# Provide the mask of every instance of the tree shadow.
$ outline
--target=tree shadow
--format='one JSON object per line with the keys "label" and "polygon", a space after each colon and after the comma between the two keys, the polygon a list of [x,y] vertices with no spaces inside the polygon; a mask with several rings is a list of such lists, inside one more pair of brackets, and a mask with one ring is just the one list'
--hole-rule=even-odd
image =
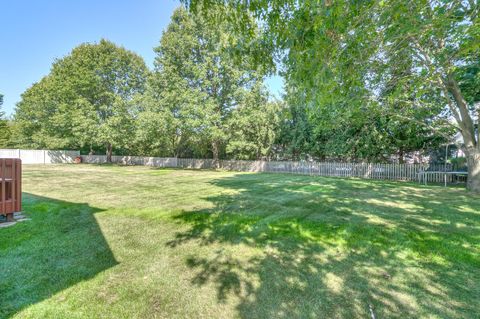
{"label": "tree shadow", "polygon": [[475,304],[480,296],[478,287],[480,260],[477,229],[480,224],[480,199],[459,192],[447,207],[444,201],[439,201],[439,193],[431,188],[419,188],[411,184],[405,184],[333,178],[307,178],[299,176],[264,174],[238,174],[231,177],[214,180],[213,184],[222,188],[222,193],[205,199],[213,203],[213,208],[181,213],[174,217],[177,222],[191,226],[187,231],[180,232],[166,245],[172,248],[191,242],[212,248],[211,253],[206,256],[192,254],[185,262],[195,273],[191,283],[200,286],[212,284],[217,288],[217,301],[224,304],[232,295],[239,301],[237,307],[240,318],[268,318],[371,317],[371,311],[378,317],[424,317],[437,315],[443,317],[474,317],[479,314]]}
{"label": "tree shadow", "polygon": [[0,317],[4,318],[12,316],[27,307],[51,297],[55,294],[82,281],[92,278],[101,272],[118,264],[105,239],[94,215],[102,210],[82,203],[72,203],[24,193],[23,206],[23,213],[32,220],[19,223],[12,227],[0,229],[0,296]]}

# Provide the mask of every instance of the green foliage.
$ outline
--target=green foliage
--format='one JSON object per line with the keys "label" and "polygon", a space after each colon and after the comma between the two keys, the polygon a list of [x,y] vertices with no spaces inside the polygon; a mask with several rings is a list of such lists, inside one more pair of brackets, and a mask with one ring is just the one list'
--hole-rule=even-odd
{"label": "green foliage", "polygon": [[268,95],[259,83],[251,91],[246,93],[240,104],[233,110],[227,124],[228,130],[228,143],[226,147],[226,153],[231,157],[238,159],[265,159],[270,155],[274,144],[279,124],[281,103],[268,101]]}
{"label": "green foliage", "polygon": [[[380,158],[389,153],[434,147],[443,140],[451,138],[455,128],[464,134],[465,147],[471,155],[479,152],[480,146],[474,135],[473,120],[467,109],[478,113],[478,62],[480,47],[479,7],[476,1],[437,1],[423,0],[412,3],[400,0],[388,1],[277,1],[255,0],[246,2],[239,0],[202,2],[185,1],[193,11],[199,11],[212,22],[226,18],[240,25],[237,29],[246,37],[252,28],[240,18],[250,11],[261,23],[265,43],[271,43],[272,53],[282,55],[287,86],[295,89],[288,98],[291,105],[309,105],[306,109],[317,139],[323,144],[318,147],[324,155],[332,155],[325,143],[332,144],[341,156]],[[207,8],[225,6],[223,15],[211,14]],[[452,116],[457,123],[451,123]]]}
{"label": "green foliage", "polygon": [[277,152],[283,158],[294,160],[307,159],[312,156],[321,156],[315,146],[320,144],[319,141],[314,141],[313,130],[313,123],[309,119],[307,112],[307,107],[304,101],[299,102],[288,98],[292,96],[291,89],[287,91],[286,98],[286,104],[289,106],[282,109],[281,120],[278,137],[276,142],[278,147]]}
{"label": "green foliage", "polygon": [[[154,71],[150,74],[139,56],[104,40],[96,44],[83,44],[73,50],[71,54],[55,62],[50,73],[26,91],[17,107],[10,141],[19,147],[48,148],[79,148],[83,151],[105,149],[110,153],[113,145],[116,153],[163,156],[253,159],[264,158],[389,161],[395,155],[401,160],[409,153],[434,149],[451,138],[456,128],[462,132],[468,157],[479,149],[472,115],[477,115],[480,98],[478,7],[466,2],[438,2],[423,0],[410,4],[400,1],[301,1],[232,0],[228,1],[187,1],[190,11],[182,7],[176,10],[157,47]],[[275,69],[273,61],[281,64],[286,83],[285,103],[271,102],[263,85],[264,76]]]}
{"label": "green foliage", "polygon": [[161,38],[160,44],[156,49],[155,70],[150,75],[140,57],[105,40],[97,44],[84,44],[77,47],[66,57],[55,62],[49,75],[31,87],[23,94],[15,115],[16,135],[15,142],[17,146],[39,148],[76,148],[96,150],[106,147],[109,154],[113,144],[117,153],[128,152],[140,155],[195,157],[210,157],[263,158],[269,155],[275,136],[278,120],[278,104],[270,102],[263,83],[266,68],[254,60],[257,55],[251,54],[240,59],[234,54],[244,48],[243,43],[231,29],[233,24],[226,22],[214,28],[203,18],[189,13],[180,7],[173,14],[171,23]]}
{"label": "green foliage", "polygon": [[0,148],[4,148],[7,147],[10,139],[11,134],[10,129],[8,125],[8,121],[4,118],[6,114],[2,111],[3,99],[3,94],[0,94]]}
{"label": "green foliage", "polygon": [[77,47],[67,56],[53,63],[51,73],[27,90],[22,96],[22,100],[18,103],[15,118],[18,124],[23,145],[31,147],[64,148],[77,148],[87,146],[95,148],[111,145],[126,148],[134,135],[132,112],[134,97],[144,91],[146,75],[148,71],[141,57],[106,40],[102,40],[96,44],[83,44]]}
{"label": "green foliage", "polygon": [[[257,127],[263,126],[268,132],[259,132],[257,128],[245,135],[238,134],[245,131],[245,116],[257,114],[260,107],[269,108],[266,93],[261,88],[263,74],[249,59],[237,60],[232,53],[238,40],[231,38],[230,24],[222,23],[213,28],[200,16],[189,14],[184,8],[179,8],[173,13],[172,20],[155,51],[157,55],[155,62],[155,70],[149,82],[150,88],[145,97],[143,109],[148,113],[141,115],[138,136],[141,141],[158,136],[151,148],[161,150],[156,152],[176,156],[195,156],[219,158],[227,153],[249,158],[265,156],[271,146],[264,143],[271,143],[271,126],[275,125],[274,118],[258,117],[254,121],[264,120],[263,124],[255,123]],[[231,131],[238,128],[238,132]]]}
{"label": "green foliage", "polygon": [[453,168],[453,170],[458,171],[456,170],[461,170],[465,169],[467,163],[467,159],[464,157],[458,157],[456,158],[452,158],[448,161],[452,164]]}

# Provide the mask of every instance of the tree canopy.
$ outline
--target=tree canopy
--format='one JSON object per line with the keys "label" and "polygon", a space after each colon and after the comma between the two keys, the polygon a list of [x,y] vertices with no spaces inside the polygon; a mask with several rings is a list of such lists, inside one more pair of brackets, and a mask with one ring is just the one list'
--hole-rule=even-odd
{"label": "tree canopy", "polygon": [[5,117],[5,112],[2,111],[3,99],[3,94],[0,93],[0,148],[5,147],[7,146],[10,139],[10,130],[8,126],[7,120],[3,117]]}
{"label": "tree canopy", "polygon": [[27,90],[22,96],[22,100],[18,103],[15,115],[15,119],[20,125],[24,143],[37,147],[60,148],[75,148],[87,146],[91,148],[106,147],[108,156],[112,155],[112,147],[126,147],[133,136],[133,121],[132,112],[134,97],[144,91],[148,70],[142,58],[136,54],[118,46],[107,40],[102,40],[98,43],[81,45],[73,49],[71,53],[53,64],[50,74]]}
{"label": "tree canopy", "polygon": [[[354,128],[358,120],[367,120],[362,115],[373,115],[373,127],[380,125],[400,143],[399,147],[410,149],[422,141],[410,142],[401,135],[411,131],[412,137],[419,133],[422,139],[429,139],[428,132],[447,138],[451,136],[453,128],[462,134],[464,142],[463,147],[469,159],[469,188],[480,190],[480,144],[475,122],[480,112],[478,98],[478,58],[480,51],[479,7],[477,1],[441,1],[425,0],[406,2],[401,0],[379,1],[300,1],[282,0],[278,1],[254,0],[246,2],[239,0],[202,2],[186,1],[192,11],[198,11],[215,23],[219,17],[209,13],[208,7],[223,5],[226,12],[236,11],[236,15],[222,15],[239,24],[238,30],[248,36],[249,24],[242,21],[246,11],[252,13],[261,23],[265,40],[278,53],[282,54],[287,85],[295,89],[297,101],[305,101],[309,108],[309,114],[317,119],[314,123],[322,131],[326,123],[334,127],[341,127],[346,119]],[[356,144],[362,139],[354,138]],[[369,128],[368,133],[375,131]]]}
{"label": "tree canopy", "polygon": [[[232,52],[239,40],[231,37],[235,34],[229,31],[230,24],[226,23],[220,24],[213,28],[201,17],[188,13],[184,8],[179,8],[174,13],[170,24],[162,36],[159,46],[154,49],[156,53],[155,68],[149,81],[149,88],[145,97],[145,102],[138,133],[142,142],[154,135],[159,136],[154,147],[171,156],[211,156],[215,159],[225,157],[227,153],[235,157],[246,158],[259,158],[267,155],[274,138],[275,122],[271,120],[276,116],[263,86],[263,73],[251,59],[236,59]],[[261,111],[266,111],[254,119],[259,123],[250,127],[247,135],[245,124]]]}

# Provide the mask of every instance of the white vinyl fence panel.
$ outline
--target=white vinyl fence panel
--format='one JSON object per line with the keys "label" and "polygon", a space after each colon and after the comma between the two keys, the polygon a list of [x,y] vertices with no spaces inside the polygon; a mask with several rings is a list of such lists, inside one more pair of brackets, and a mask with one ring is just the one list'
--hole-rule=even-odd
{"label": "white vinyl fence panel", "polygon": [[[134,156],[112,156],[112,163],[127,165],[139,165],[159,167],[168,167],[173,168],[178,167],[177,160],[181,159],[173,158],[147,157]],[[107,159],[106,155],[82,155],[81,157],[83,163],[94,164],[102,164],[107,163]]]}
{"label": "white vinyl fence panel", "polygon": [[0,149],[0,158],[20,158],[20,150],[18,149]]}
{"label": "white vinyl fence panel", "polygon": [[45,158],[45,151],[43,150],[20,150],[20,158],[24,164],[44,164],[46,163]]}
{"label": "white vinyl fence panel", "polygon": [[43,164],[66,163],[73,163],[75,158],[76,157],[80,156],[80,152],[78,151],[51,150],[34,150],[12,149],[0,149],[0,158],[19,158],[22,160],[22,164]]}
{"label": "white vinyl fence panel", "polygon": [[75,159],[75,158],[80,156],[80,152],[78,151],[56,151],[48,150],[50,151],[45,151],[45,155],[46,163],[73,163]]}

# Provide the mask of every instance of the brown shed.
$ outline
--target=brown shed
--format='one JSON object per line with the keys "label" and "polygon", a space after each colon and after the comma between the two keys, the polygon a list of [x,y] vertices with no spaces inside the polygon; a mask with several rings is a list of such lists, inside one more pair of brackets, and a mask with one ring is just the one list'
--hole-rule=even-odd
{"label": "brown shed", "polygon": [[13,212],[21,212],[21,159],[2,158],[0,161],[0,215],[5,215],[8,222],[9,221],[13,221]]}

